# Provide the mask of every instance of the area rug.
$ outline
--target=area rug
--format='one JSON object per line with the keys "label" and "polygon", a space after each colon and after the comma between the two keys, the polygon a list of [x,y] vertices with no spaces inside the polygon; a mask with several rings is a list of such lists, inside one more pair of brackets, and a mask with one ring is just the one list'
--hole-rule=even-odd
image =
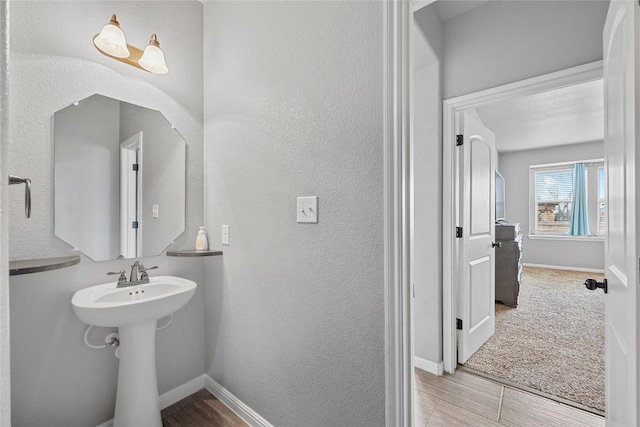
{"label": "area rug", "polygon": [[496,303],[496,333],[463,365],[467,368],[588,407],[599,413],[604,413],[604,294],[602,290],[588,291],[582,283],[589,277],[602,281],[602,274],[525,267],[520,291],[518,308],[512,308]]}

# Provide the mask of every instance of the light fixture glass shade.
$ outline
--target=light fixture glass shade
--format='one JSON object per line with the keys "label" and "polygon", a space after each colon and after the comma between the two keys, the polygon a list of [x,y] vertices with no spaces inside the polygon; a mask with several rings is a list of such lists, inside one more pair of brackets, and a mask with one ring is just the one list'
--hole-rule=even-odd
{"label": "light fixture glass shade", "polygon": [[165,60],[164,54],[160,48],[155,34],[152,34],[149,44],[145,49],[141,57],[138,61],[138,64],[144,69],[152,73],[159,74],[164,74],[168,73],[168,69]]}
{"label": "light fixture glass shade", "polygon": [[100,33],[93,40],[95,46],[103,52],[109,55],[120,58],[126,58],[130,56],[130,52],[127,46],[124,34],[120,28],[115,16],[113,14],[109,24],[105,25]]}

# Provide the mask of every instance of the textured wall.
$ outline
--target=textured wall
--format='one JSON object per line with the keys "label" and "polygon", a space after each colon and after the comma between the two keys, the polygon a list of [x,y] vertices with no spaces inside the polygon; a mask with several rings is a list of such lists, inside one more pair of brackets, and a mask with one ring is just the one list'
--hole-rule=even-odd
{"label": "textured wall", "polygon": [[0,58],[0,176],[4,177],[0,181],[0,425],[7,426],[11,425],[10,368],[9,289],[8,262],[8,234],[7,195],[8,189],[7,182],[8,170],[6,161],[8,145],[8,128],[7,124],[8,108],[8,93],[7,68],[8,52],[7,48],[8,36],[8,3],[3,1],[0,4]]}
{"label": "textured wall", "polygon": [[[382,2],[206,2],[205,7],[205,219],[213,242],[220,241],[220,224],[231,225],[231,244],[223,256],[224,282],[206,297],[207,373],[275,425],[341,426],[384,425],[384,353],[383,235]],[[296,196],[319,195],[319,225],[296,224]],[[207,266],[206,275],[215,274],[217,269]]]}
{"label": "textured wall", "polygon": [[[11,57],[9,67],[10,100],[8,166],[6,172],[33,178],[33,211],[31,220],[24,219],[21,189],[12,187],[10,193],[9,253],[13,260],[72,254],[70,246],[53,236],[53,210],[52,115],[57,110],[94,93],[98,93],[161,111],[179,130],[187,142],[188,171],[186,232],[175,242],[178,248],[193,247],[196,232],[202,220],[202,4],[198,2],[92,2],[11,1]],[[106,281],[105,272],[129,268],[131,261],[94,262],[83,256],[80,265],[59,271],[11,277],[12,395],[13,425],[96,425],[112,417],[118,361],[110,351],[89,349],[83,344],[82,335],[85,327],[73,314],[70,302],[73,291]],[[161,393],[184,383],[204,372],[204,285],[200,286],[193,300],[177,314],[172,326],[158,333],[158,379]],[[151,32],[157,32],[171,71],[165,76],[151,75],[100,55],[90,41],[115,11],[131,45],[144,46]],[[159,265],[158,274],[180,275],[195,280],[202,285],[202,260],[161,257],[143,258],[146,265]],[[105,334],[101,329],[91,339],[98,340]]]}
{"label": "textured wall", "polygon": [[490,2],[445,22],[444,29],[444,76],[444,95],[445,99],[595,61],[602,59],[602,32],[609,4],[609,0],[579,1],[507,1]]}
{"label": "textured wall", "polygon": [[530,205],[529,186],[530,177],[529,166],[534,165],[604,158],[604,142],[592,142],[587,143],[540,149],[505,153],[499,156],[499,169],[505,180],[505,199],[507,221],[514,223],[520,223],[523,229],[524,236],[523,249],[523,259],[524,263],[595,269],[604,269],[604,242],[595,240],[589,241],[566,241],[531,239],[527,236],[530,231],[529,220]]}

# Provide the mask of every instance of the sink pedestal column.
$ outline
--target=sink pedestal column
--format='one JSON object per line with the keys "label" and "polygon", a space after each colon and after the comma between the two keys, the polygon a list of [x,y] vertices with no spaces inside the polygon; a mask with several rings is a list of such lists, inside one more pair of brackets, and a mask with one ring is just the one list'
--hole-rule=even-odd
{"label": "sink pedestal column", "polygon": [[134,426],[157,427],[162,427],[157,382],[155,345],[156,331],[156,320],[118,327],[120,341],[119,350],[120,358],[114,422],[114,427]]}

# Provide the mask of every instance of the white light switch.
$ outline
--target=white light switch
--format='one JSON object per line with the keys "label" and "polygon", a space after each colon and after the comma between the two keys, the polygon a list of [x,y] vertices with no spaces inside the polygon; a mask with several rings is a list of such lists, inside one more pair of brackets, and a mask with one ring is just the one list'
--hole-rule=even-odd
{"label": "white light switch", "polygon": [[318,196],[310,196],[306,197],[297,197],[297,223],[318,223]]}
{"label": "white light switch", "polygon": [[159,218],[159,206],[158,204],[154,204],[153,206],[152,204],[152,218],[157,219]]}
{"label": "white light switch", "polygon": [[224,245],[229,245],[229,241],[230,227],[229,225],[222,225],[221,230],[221,243]]}

